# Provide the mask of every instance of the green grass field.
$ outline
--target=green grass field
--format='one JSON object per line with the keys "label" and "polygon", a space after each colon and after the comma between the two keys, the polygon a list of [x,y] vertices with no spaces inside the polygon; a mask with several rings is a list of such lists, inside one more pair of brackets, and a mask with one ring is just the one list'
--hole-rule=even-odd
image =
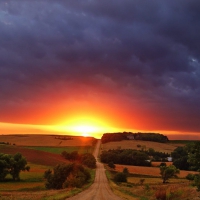
{"label": "green grass field", "polygon": [[11,178],[11,176],[7,176],[7,181],[5,182],[0,182],[0,191],[34,191],[45,190],[45,182],[43,176],[45,171],[51,167],[39,165],[37,165],[29,163],[27,164],[30,166],[30,170],[28,173],[27,171],[25,172],[22,171],[20,174],[20,179],[22,179],[18,182],[13,182]]}
{"label": "green grass field", "polygon": [[36,150],[38,150],[51,153],[60,154],[64,151],[66,151],[70,153],[70,152],[77,151],[81,154],[86,153],[92,153],[94,149],[94,147],[90,146],[79,146],[63,147],[43,147],[39,146],[37,147],[33,146],[35,147],[26,147],[28,148]]}

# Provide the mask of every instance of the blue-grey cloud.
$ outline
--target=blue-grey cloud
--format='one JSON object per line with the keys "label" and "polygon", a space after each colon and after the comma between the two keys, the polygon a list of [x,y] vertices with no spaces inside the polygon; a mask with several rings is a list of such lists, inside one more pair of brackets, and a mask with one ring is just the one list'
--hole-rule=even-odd
{"label": "blue-grey cloud", "polygon": [[177,129],[188,121],[188,131],[192,124],[195,131],[200,131],[198,120],[200,113],[199,101],[200,97],[200,35],[200,4],[197,0],[158,1],[132,1],[128,0],[104,1],[91,0],[81,1],[53,1],[49,0],[27,1],[1,0],[0,5],[0,109],[0,121],[5,121],[5,113],[14,109],[16,104],[20,109],[30,104],[36,107],[35,100],[40,101],[43,96],[47,96],[56,89],[58,97],[62,96],[67,101],[75,87],[86,96],[93,89],[96,93],[116,95],[116,90],[122,99],[129,101],[130,108],[132,101],[142,102],[144,109],[144,113],[158,109],[157,115],[177,120]]}

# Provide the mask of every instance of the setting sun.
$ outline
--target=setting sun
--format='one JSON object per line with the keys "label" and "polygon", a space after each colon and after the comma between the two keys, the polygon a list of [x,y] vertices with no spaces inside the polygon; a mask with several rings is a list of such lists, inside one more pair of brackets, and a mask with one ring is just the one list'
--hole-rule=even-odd
{"label": "setting sun", "polygon": [[85,116],[74,116],[69,120],[63,121],[59,126],[55,127],[61,131],[64,131],[68,133],[72,133],[76,135],[79,135],[87,137],[89,136],[96,137],[101,137],[97,135],[99,135],[105,132],[115,130],[113,129],[112,129],[110,125],[104,122],[97,117]]}

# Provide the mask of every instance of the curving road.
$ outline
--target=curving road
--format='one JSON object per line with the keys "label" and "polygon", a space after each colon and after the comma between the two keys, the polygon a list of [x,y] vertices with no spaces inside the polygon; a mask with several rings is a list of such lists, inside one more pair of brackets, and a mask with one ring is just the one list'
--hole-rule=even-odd
{"label": "curving road", "polygon": [[[95,180],[92,186],[90,187],[86,190],[73,197],[67,199],[70,200],[122,200],[122,199],[115,195],[111,190],[109,186],[107,178],[105,174],[105,170],[103,164],[97,161],[97,166]],[[97,160],[99,150],[101,141],[99,139],[98,141],[95,150],[93,154]]]}

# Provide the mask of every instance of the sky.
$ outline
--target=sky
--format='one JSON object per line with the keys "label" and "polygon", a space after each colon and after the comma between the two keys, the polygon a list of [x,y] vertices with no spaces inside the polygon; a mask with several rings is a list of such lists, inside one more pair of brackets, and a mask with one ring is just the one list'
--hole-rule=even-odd
{"label": "sky", "polygon": [[87,135],[93,135],[93,132],[132,131],[157,132],[168,134],[171,138],[188,139],[200,139],[200,29],[200,2],[196,0],[166,0],[162,1],[158,0],[109,0],[75,0],[36,0],[32,1],[22,0],[0,0],[0,133],[61,133],[77,131]]}

